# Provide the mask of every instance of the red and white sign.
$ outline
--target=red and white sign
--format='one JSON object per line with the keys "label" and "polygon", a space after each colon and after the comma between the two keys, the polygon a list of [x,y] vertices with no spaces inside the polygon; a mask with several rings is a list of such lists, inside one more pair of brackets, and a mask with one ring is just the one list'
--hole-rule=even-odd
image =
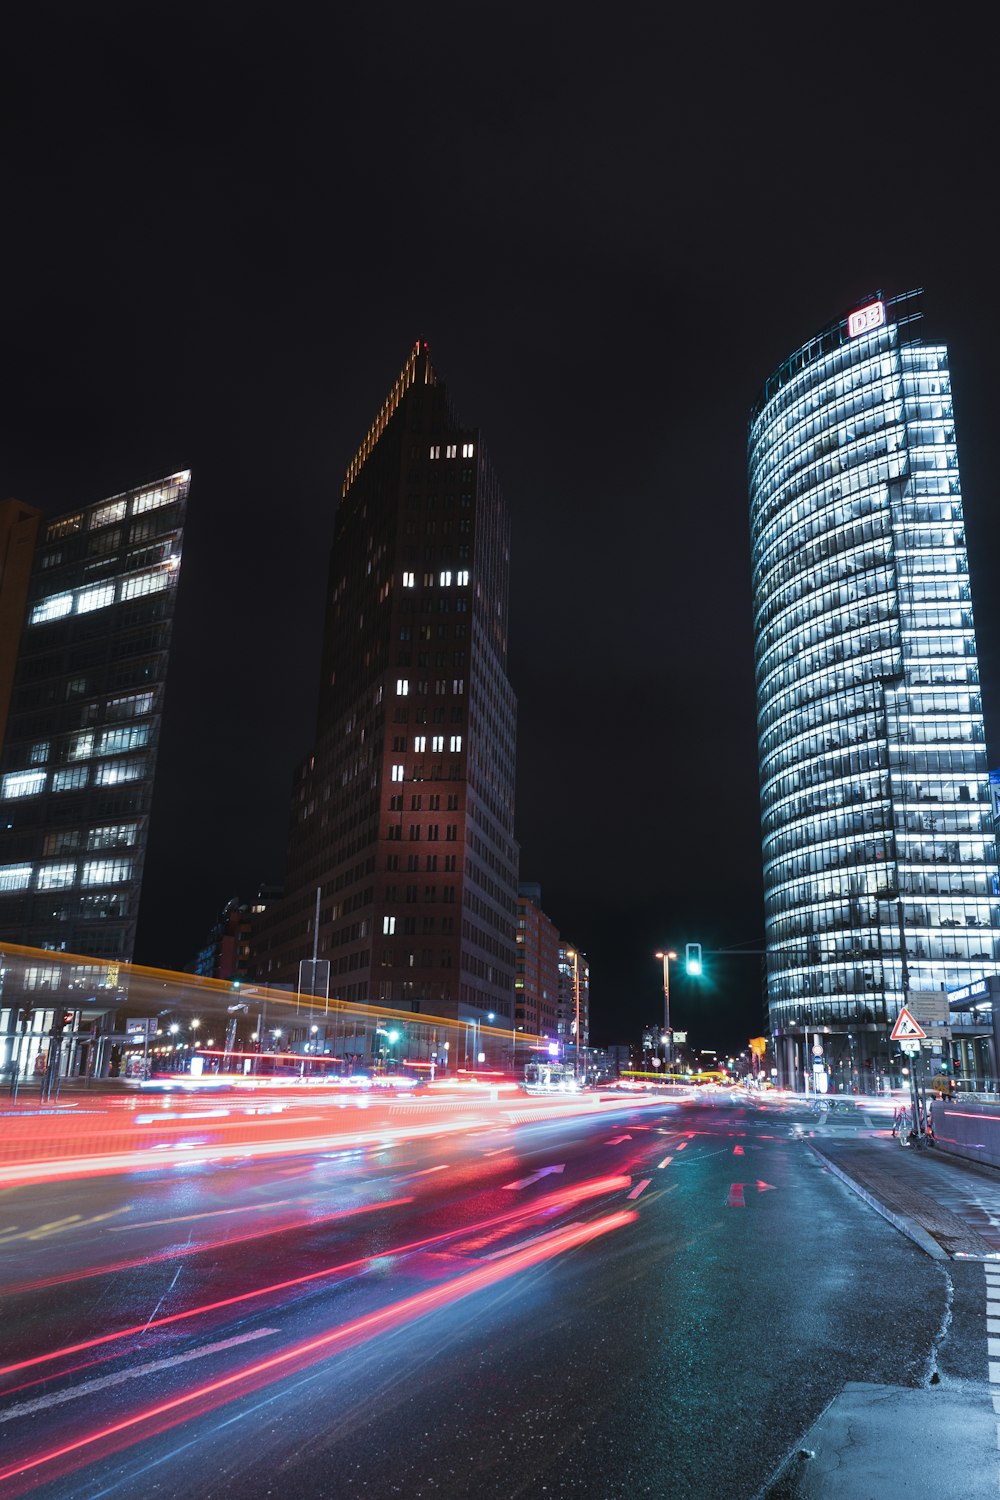
{"label": "red and white sign", "polygon": [[883,302],[879,300],[861,309],[851,312],[848,317],[848,337],[853,338],[881,327],[885,324],[885,307]]}
{"label": "red and white sign", "polygon": [[904,1042],[919,1041],[925,1038],[926,1034],[908,1010],[904,1007],[900,1012],[891,1033],[890,1040]]}

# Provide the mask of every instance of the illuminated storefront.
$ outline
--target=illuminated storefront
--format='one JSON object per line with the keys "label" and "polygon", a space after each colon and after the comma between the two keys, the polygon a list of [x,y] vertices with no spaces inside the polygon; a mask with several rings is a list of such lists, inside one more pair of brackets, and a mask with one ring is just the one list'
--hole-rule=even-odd
{"label": "illuminated storefront", "polygon": [[906,989],[953,989],[992,969],[996,959],[997,875],[979,680],[947,351],[920,338],[919,294],[871,298],[796,351],[768,380],[751,414],[748,445],[769,1010],[781,1081],[800,1087],[820,1074],[831,1088],[872,1088],[899,1069],[887,1038]]}

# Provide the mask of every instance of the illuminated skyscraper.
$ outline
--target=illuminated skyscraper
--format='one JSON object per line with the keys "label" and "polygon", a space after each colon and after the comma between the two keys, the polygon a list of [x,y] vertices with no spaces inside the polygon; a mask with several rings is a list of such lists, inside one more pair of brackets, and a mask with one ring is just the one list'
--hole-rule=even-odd
{"label": "illuminated skyscraper", "polygon": [[22,507],[16,524],[34,526],[30,571],[23,558],[11,578],[0,574],[0,616],[15,618],[20,626],[19,648],[0,681],[0,701],[10,692],[0,768],[0,938],[11,943],[125,961],[133,955],[165,681],[190,475],[184,472],[47,521]]}
{"label": "illuminated skyscraper", "polygon": [[[259,950],[259,977],[269,982],[297,982],[301,960],[330,961],[330,993],[341,1000],[372,1003],[481,1024],[492,1016],[508,1029],[513,1019],[518,858],[513,831],[516,708],[506,671],[510,520],[478,430],[458,425],[424,344],[416,345],[345,475],[330,562],[315,749],[299,772],[294,795],[285,892]],[[318,934],[314,931],[317,890],[320,894]]]}
{"label": "illuminated skyscraper", "polygon": [[962,986],[995,965],[997,946],[997,879],[981,701],[947,351],[920,338],[919,293],[885,299],[878,295],[804,344],[770,376],[751,414],[748,447],[769,1009],[781,1077],[799,1086],[816,1061],[835,1086],[868,1085],[889,1063],[888,1033],[907,992]]}

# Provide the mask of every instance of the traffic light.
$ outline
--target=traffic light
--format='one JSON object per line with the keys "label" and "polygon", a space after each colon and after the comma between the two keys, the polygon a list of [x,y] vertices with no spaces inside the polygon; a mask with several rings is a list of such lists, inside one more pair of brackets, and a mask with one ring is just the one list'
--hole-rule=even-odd
{"label": "traffic light", "polygon": [[49,1034],[54,1037],[61,1036],[67,1026],[72,1027],[75,1015],[74,1009],[64,1009],[54,1012],[53,1021]]}
{"label": "traffic light", "polygon": [[688,975],[696,977],[701,976],[703,972],[702,953],[702,946],[697,943],[687,943],[685,953],[685,970]]}

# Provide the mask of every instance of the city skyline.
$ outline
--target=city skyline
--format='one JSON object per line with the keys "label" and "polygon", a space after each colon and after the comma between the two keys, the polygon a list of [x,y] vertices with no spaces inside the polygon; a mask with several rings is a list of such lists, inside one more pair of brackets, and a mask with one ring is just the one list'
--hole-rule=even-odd
{"label": "city skyline", "polygon": [[[420,337],[489,438],[512,518],[509,673],[520,711],[516,819],[521,879],[540,881],[551,918],[585,948],[594,970],[594,1036],[633,1035],[661,1009],[659,949],[700,940],[706,949],[762,947],[763,923],[745,448],[747,414],[762,381],[792,347],[875,290],[924,285],[927,334],[950,348],[990,761],[1000,765],[1000,617],[988,580],[999,546],[990,475],[997,311],[990,298],[986,63],[956,28],[928,48],[917,34],[897,40],[892,62],[842,68],[800,110],[818,129],[784,130],[774,157],[771,102],[828,47],[802,23],[792,35],[737,17],[721,48],[696,18],[620,18],[611,47],[588,21],[495,25],[487,60],[472,65],[463,28],[428,27],[406,12],[325,19],[302,35],[247,11],[237,34],[213,13],[187,18],[181,6],[163,26],[120,27],[111,8],[42,36],[31,16],[17,17],[6,113],[13,128],[10,261],[18,295],[6,305],[1,491],[51,515],[190,464],[194,478],[146,873],[140,955],[179,966],[195,955],[222,905],[281,875],[293,770],[310,743],[326,565],[342,469],[369,427],[372,395]],[[938,99],[937,127],[920,149],[920,174],[947,203],[947,226],[930,234],[903,207],[895,172],[906,157],[893,124],[870,104],[883,72],[900,69],[913,91]],[[675,985],[676,1024],[735,1043],[762,1027],[760,966],[748,955],[729,961],[720,987]],[[324,57],[344,58],[331,89]]]}

